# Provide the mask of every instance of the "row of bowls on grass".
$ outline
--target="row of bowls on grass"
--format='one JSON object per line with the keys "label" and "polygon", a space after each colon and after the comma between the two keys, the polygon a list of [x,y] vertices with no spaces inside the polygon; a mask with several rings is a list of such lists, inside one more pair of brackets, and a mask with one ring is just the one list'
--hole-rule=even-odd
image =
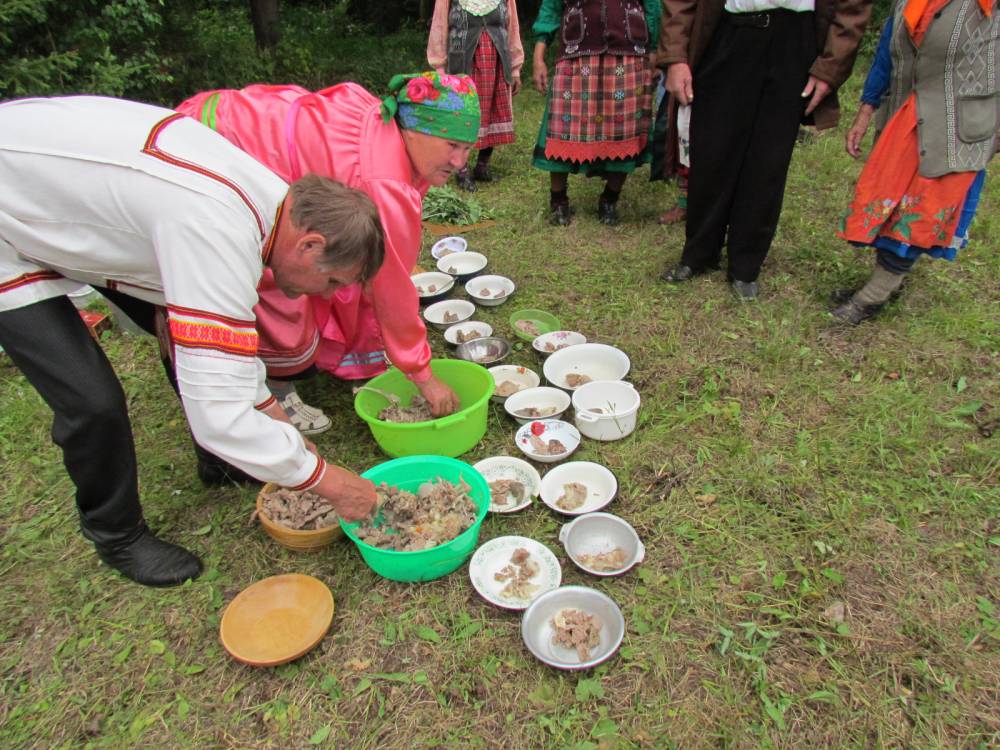
{"label": "row of bowls on grass", "polygon": [[[511,345],[506,339],[494,335],[494,328],[488,323],[471,319],[475,312],[475,305],[465,300],[446,300],[429,305],[424,311],[424,319],[432,327],[442,331],[446,342],[456,348],[456,355],[464,359],[487,365],[502,361],[511,353]],[[566,347],[587,343],[586,336],[575,331],[559,330],[560,320],[543,311],[526,309],[517,311],[510,316],[510,323],[516,335],[531,343],[534,350],[543,358]],[[517,328],[517,321],[530,319],[542,332],[537,335],[527,334]],[[551,319],[547,325],[540,322],[543,315]],[[464,341],[460,339],[474,333],[476,338]]]}
{"label": "row of bowls on grass", "polygon": [[[398,581],[423,581],[435,579],[452,572],[470,558],[469,575],[474,587],[484,599],[504,609],[523,610],[522,638],[529,651],[546,664],[562,669],[586,669],[605,661],[617,651],[624,633],[624,619],[618,606],[606,595],[584,586],[560,586],[562,575],[559,562],[545,545],[525,537],[502,537],[488,541],[476,550],[482,523],[490,506],[489,480],[512,476],[497,473],[507,457],[489,458],[472,467],[459,460],[438,456],[411,456],[382,463],[361,475],[377,484],[386,483],[415,493],[423,482],[444,479],[454,483],[465,482],[478,511],[473,525],[451,541],[424,551],[400,552],[376,548],[360,540],[354,532],[358,524],[341,521],[340,526],[313,531],[297,531],[278,526],[261,511],[260,519],[265,531],[286,547],[298,550],[313,550],[342,535],[352,540],[366,564],[382,577]],[[643,560],[645,551],[633,527],[613,514],[590,512],[564,524],[558,535],[568,557],[582,570],[595,576],[622,575]],[[597,617],[601,623],[600,641],[585,660],[553,643],[551,621],[557,612],[567,608],[581,609]],[[539,564],[538,590],[524,601],[504,599],[493,574],[507,563],[514,549],[525,546]],[[619,547],[627,552],[624,568],[612,572],[592,570],[583,558]],[[262,509],[262,495],[275,487],[268,484],[258,498],[258,510]],[[550,471],[546,477],[568,469],[567,465]],[[565,481],[566,477],[553,476],[552,482]],[[529,465],[519,462],[536,474]]]}
{"label": "row of bowls on grass", "polygon": [[[492,307],[501,305],[512,296],[516,288],[512,280],[504,276],[493,274],[489,275],[480,275],[465,282],[464,288],[469,297],[481,306]],[[448,273],[431,271],[415,274],[410,278],[417,290],[421,304],[428,305],[445,300],[453,291],[457,277]]]}

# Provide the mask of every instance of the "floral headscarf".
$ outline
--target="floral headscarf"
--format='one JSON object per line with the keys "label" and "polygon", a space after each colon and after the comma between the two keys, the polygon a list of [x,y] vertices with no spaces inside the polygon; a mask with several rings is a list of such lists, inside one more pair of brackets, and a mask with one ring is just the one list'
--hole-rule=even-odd
{"label": "floral headscarf", "polygon": [[480,123],[479,97],[472,79],[465,75],[438,74],[433,71],[419,74],[402,74],[394,76],[389,84],[389,95],[383,99],[381,109],[383,121],[388,122],[397,114],[401,127],[430,135],[466,143],[473,143],[477,140]]}

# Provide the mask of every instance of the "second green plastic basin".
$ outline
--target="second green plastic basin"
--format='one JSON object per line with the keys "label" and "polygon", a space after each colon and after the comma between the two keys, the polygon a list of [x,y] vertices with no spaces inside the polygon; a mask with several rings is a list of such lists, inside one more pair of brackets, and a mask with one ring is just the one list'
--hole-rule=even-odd
{"label": "second green plastic basin", "polygon": [[[361,390],[355,396],[355,412],[368,423],[375,440],[384,452],[393,457],[429,454],[457,457],[474,447],[485,434],[489,400],[495,386],[494,379],[486,369],[477,364],[461,360],[431,360],[430,364],[433,374],[453,389],[460,400],[461,410],[448,416],[425,422],[402,424],[391,423],[378,419],[378,413],[388,405],[386,399],[377,393]],[[402,403],[408,405],[412,396],[419,392],[399,369],[394,368],[371,380],[367,385],[400,396]]]}

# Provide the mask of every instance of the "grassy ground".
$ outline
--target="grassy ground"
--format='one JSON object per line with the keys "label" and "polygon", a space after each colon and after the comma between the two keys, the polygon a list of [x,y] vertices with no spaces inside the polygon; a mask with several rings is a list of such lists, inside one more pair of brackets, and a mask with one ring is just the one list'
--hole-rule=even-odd
{"label": "grassy ground", "polygon": [[[569,229],[546,224],[547,180],[528,165],[542,98],[527,90],[517,101],[518,145],[497,151],[498,181],[477,196],[496,213],[498,225],[469,235],[470,243],[519,284],[515,301],[477,316],[508,335],[507,315],[519,306],[548,308],[571,327],[628,351],[643,402],[638,431],[620,443],[585,442],[576,457],[604,462],[620,476],[622,492],[610,509],[631,521],[648,545],[647,562],[624,578],[597,582],[574,569],[556,540],[560,521],[539,504],[513,517],[488,517],[481,538],[523,533],[549,545],[563,561],[564,582],[596,586],[619,602],[629,623],[620,656],[590,674],[568,675],[541,666],[520,645],[519,619],[480,601],[463,571],[421,586],[391,583],[371,574],[348,543],[309,556],[285,552],[249,523],[253,490],[205,491],[197,480],[183,416],[161,374],[151,341],[112,332],[104,342],[131,401],[146,516],[164,536],[196,550],[207,566],[198,582],[161,592],[135,586],[103,567],[77,531],[72,488],[48,439],[50,414],[9,361],[0,360],[0,465],[6,478],[0,527],[0,745],[7,747],[148,747],[553,748],[985,748],[1000,743],[1000,445],[986,423],[1000,419],[1000,227],[997,182],[988,185],[970,247],[956,264],[920,262],[904,294],[877,322],[850,330],[834,327],[825,312],[829,291],[863,280],[872,260],[832,237],[860,165],[842,154],[842,132],[826,134],[796,150],[779,234],[765,268],[759,304],[738,304],[718,274],[675,289],[655,278],[664,263],[678,258],[683,229],[657,227],[655,215],[673,201],[673,187],[647,183],[644,169],[624,188],[624,224],[609,230],[594,220],[599,183],[572,178],[569,190],[579,212]],[[338,606],[331,632],[315,651],[286,667],[258,671],[230,661],[217,641],[218,621],[228,600],[256,579],[291,571],[315,574],[332,588]],[[353,412],[347,388],[317,379],[302,391],[332,415],[336,425],[316,441],[324,452],[359,472],[385,459]],[[487,437],[465,459],[514,452],[512,423],[493,407]],[[431,345],[444,356],[444,341],[434,332]],[[538,367],[523,349],[512,359]]]}

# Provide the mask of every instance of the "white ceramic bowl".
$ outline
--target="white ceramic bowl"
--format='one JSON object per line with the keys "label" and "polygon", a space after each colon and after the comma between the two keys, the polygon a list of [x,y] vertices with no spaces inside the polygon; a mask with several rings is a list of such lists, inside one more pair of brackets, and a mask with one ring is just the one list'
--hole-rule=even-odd
{"label": "white ceramic bowl", "polygon": [[[519,386],[521,390],[538,387],[540,380],[539,375],[531,369],[516,365],[500,365],[492,367],[488,370],[493,376],[497,389],[504,381],[510,381]],[[492,400],[498,403],[504,403],[509,396],[498,395],[494,389]]]}
{"label": "white ceramic bowl", "polygon": [[[622,575],[645,559],[645,548],[634,528],[623,519],[615,515],[607,513],[596,512],[580,516],[563,526],[559,533],[559,538],[571,560],[580,568],[586,572],[596,576],[607,577]],[[625,562],[621,568],[613,570],[595,570],[584,563],[580,557],[587,555],[591,556],[610,552],[617,548],[623,549],[625,556]]]}
{"label": "white ceramic bowl", "polygon": [[[488,323],[477,321],[468,320],[461,323],[456,323],[445,329],[443,336],[447,342],[453,346],[459,345],[458,334],[461,332],[466,334],[473,330],[479,333],[479,337],[488,337],[492,335],[494,329]],[[471,305],[474,303],[467,303]]]}
{"label": "white ceramic bowl", "polygon": [[[521,426],[516,433],[515,441],[519,449],[531,459],[541,463],[554,463],[570,456],[579,445],[580,435],[577,429],[569,423],[554,419],[542,419],[540,420],[533,420]],[[553,455],[536,453],[531,446],[529,436],[532,432],[532,427],[537,424],[542,425],[542,432],[538,436],[542,441],[557,440],[566,448],[565,452]]]}
{"label": "white ceramic bowl", "polygon": [[438,260],[451,254],[465,252],[468,246],[467,240],[463,237],[459,236],[449,236],[441,239],[434,243],[431,249],[432,258]]}
{"label": "white ceramic bowl", "polygon": [[553,353],[544,361],[543,372],[546,380],[552,385],[571,391],[576,389],[567,384],[566,376],[572,373],[589,376],[591,381],[604,380],[622,380],[627,374],[630,368],[630,361],[627,355],[615,347],[603,344],[587,343],[568,347]]}
{"label": "white ceramic bowl", "polygon": [[[467,300],[446,300],[427,306],[422,313],[426,321],[435,328],[443,330],[468,320],[475,312],[475,305]],[[456,320],[444,320],[447,312],[458,316]]]}
{"label": "white ceramic bowl", "polygon": [[437,265],[438,270],[456,277],[459,282],[465,282],[482,273],[485,269],[488,263],[486,256],[476,252],[468,251],[461,253],[451,254],[438,260]]}
{"label": "white ceramic bowl", "polygon": [[[478,304],[485,306],[499,306],[509,299],[515,291],[515,283],[507,277],[496,275],[481,275],[467,282],[464,288],[468,295]],[[498,291],[503,291],[502,296],[495,296]],[[488,291],[490,295],[484,295]]]}
{"label": "white ceramic bowl", "polygon": [[480,460],[473,467],[486,479],[487,483],[503,479],[520,481],[525,487],[525,498],[519,503],[509,502],[505,504],[495,504],[491,502],[490,511],[496,513],[512,513],[526,508],[539,493],[541,484],[541,478],[537,470],[527,462],[519,458],[507,456],[495,456]]}
{"label": "white ceramic bowl", "polygon": [[[571,404],[570,396],[563,390],[546,386],[541,386],[521,391],[507,398],[504,404],[505,411],[521,425],[540,419],[560,419]],[[556,410],[543,417],[521,416],[517,412],[530,407],[541,408],[550,407]]]}
{"label": "white ceramic bowl", "polygon": [[[480,546],[471,558],[469,566],[469,576],[474,587],[479,594],[490,603],[505,609],[520,610],[527,608],[534,599],[549,591],[556,590],[561,582],[562,573],[560,564],[554,553],[541,543],[527,537],[517,536],[504,536],[492,539]],[[526,549],[539,567],[538,573],[528,581],[539,588],[526,598],[504,597],[502,591],[508,582],[495,580],[495,574],[510,563],[511,555],[519,548]]]}
{"label": "white ceramic bowl", "polygon": [[[587,343],[587,339],[583,334],[573,331],[551,331],[553,332],[544,333],[535,338],[532,342],[532,347],[540,354],[546,357],[558,350],[571,346]],[[551,349],[545,348],[548,346],[554,347]]]}
{"label": "white ceramic bowl", "polygon": [[[542,481],[540,496],[543,502],[553,510],[563,515],[578,516],[600,510],[612,502],[618,491],[618,483],[614,474],[601,464],[587,461],[573,461],[551,469],[545,475]],[[573,482],[581,483],[587,487],[588,495],[581,506],[571,511],[558,507],[557,502],[564,494],[564,485]]]}
{"label": "white ceramic bowl", "polygon": [[[620,609],[612,599],[605,594],[592,588],[580,586],[563,586],[537,597],[525,611],[521,623],[522,639],[529,651],[542,662],[553,667],[566,670],[588,669],[598,665],[610,658],[620,647],[625,631],[625,621]],[[554,644],[552,640],[553,630],[551,623],[552,618],[563,609],[577,609],[595,617],[600,623],[599,643],[591,652],[589,658],[581,661],[577,652]]]}
{"label": "white ceramic bowl", "polygon": [[[455,279],[451,275],[436,271],[414,274],[410,278],[417,290],[421,303],[427,304],[439,301],[447,297],[451,292],[455,284]],[[429,291],[433,285],[435,291]]]}
{"label": "white ceramic bowl", "polygon": [[574,422],[582,434],[592,439],[604,441],[611,441],[623,438],[634,431],[640,406],[640,396],[632,384],[622,381],[595,381],[581,386],[573,392],[572,399],[575,415]]}

